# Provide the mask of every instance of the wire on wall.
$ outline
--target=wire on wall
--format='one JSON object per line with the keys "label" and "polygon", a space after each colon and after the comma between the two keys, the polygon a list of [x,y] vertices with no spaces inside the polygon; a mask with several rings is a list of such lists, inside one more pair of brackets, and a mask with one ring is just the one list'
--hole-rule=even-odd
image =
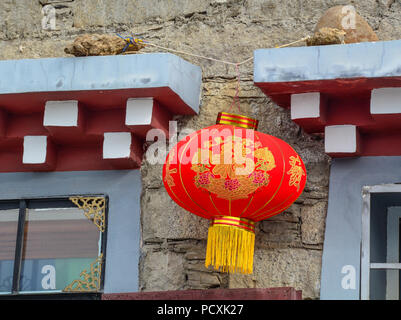
{"label": "wire on wall", "polygon": [[[237,79],[236,90],[232,103],[229,109],[229,113],[235,104],[237,104],[238,110],[241,113],[240,106],[239,96],[240,84],[240,75],[239,66],[243,64],[247,63],[253,60],[253,57],[250,57],[242,61],[238,62],[232,62],[205,56],[196,54],[190,52],[173,49],[166,47],[161,46],[142,39],[133,36],[129,37],[124,37],[119,34],[117,34],[120,38],[124,39],[127,43],[123,50],[123,54],[129,46],[134,46],[140,44],[146,46],[150,46],[154,47],[170,52],[181,54],[217,62],[235,66],[237,75]],[[288,43],[281,45],[274,46],[277,48],[282,48],[290,46],[297,43],[305,41],[311,37],[309,35],[298,40]]]}

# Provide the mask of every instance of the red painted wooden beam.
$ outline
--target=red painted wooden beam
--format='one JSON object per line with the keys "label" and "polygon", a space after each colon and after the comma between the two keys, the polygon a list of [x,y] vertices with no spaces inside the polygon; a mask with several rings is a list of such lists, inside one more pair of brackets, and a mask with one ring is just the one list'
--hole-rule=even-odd
{"label": "red painted wooden beam", "polygon": [[302,300],[302,291],[289,287],[279,287],[275,288],[251,288],[229,289],[188,290],[170,291],[143,292],[127,293],[120,293],[102,294],[102,300],[213,300],[211,301],[220,300],[298,300]]}

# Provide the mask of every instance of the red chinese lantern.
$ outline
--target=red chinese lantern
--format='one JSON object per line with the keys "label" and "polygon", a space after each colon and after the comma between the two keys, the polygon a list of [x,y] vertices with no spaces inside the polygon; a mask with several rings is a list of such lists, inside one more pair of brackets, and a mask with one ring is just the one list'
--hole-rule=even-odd
{"label": "red chinese lantern", "polygon": [[285,142],[275,137],[256,131],[258,121],[244,116],[221,112],[218,116],[217,124],[191,134],[176,144],[167,156],[163,171],[163,181],[168,194],[180,206],[198,216],[211,220],[209,228],[205,266],[213,265],[216,270],[228,272],[252,273],[255,232],[255,222],[260,221],[283,212],[287,208],[301,195],[306,182],[306,170],[300,156]]}

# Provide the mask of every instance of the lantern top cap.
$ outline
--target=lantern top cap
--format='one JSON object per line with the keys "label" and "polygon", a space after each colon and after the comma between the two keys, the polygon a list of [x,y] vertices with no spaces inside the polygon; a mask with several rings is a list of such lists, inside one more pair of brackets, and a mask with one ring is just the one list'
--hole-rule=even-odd
{"label": "lantern top cap", "polygon": [[245,116],[231,113],[223,112],[219,112],[217,117],[216,124],[232,125],[248,129],[251,129],[256,130],[258,126],[258,120]]}

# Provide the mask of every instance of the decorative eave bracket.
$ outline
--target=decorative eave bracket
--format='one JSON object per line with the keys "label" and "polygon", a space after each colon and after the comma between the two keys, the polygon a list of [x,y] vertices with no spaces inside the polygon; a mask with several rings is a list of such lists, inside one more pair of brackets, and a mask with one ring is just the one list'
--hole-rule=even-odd
{"label": "decorative eave bracket", "polygon": [[168,135],[168,123],[174,115],[190,115],[199,112],[201,81],[201,69],[177,56],[167,53],[148,54],[16,60],[0,61],[0,172],[35,171],[64,171],[87,170],[128,169],[139,167],[142,159],[143,142],[149,129],[156,128]]}
{"label": "decorative eave bracket", "polygon": [[394,41],[367,42],[352,44],[286,48],[276,49],[262,49],[254,51],[254,83],[279,106],[291,109],[291,119],[309,133],[321,133],[325,135],[325,152],[333,157],[360,156],[401,155],[401,40]]}

